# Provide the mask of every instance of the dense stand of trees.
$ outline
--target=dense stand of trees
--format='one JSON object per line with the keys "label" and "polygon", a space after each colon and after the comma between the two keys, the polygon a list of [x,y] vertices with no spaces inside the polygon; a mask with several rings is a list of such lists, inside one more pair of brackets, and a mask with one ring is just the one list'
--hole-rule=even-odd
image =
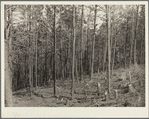
{"label": "dense stand of trees", "polygon": [[31,97],[33,87],[44,86],[52,82],[54,89],[54,96],[56,96],[56,82],[59,80],[72,80],[72,89],[71,93],[73,98],[75,79],[78,83],[83,80],[83,76],[89,75],[92,81],[93,73],[107,70],[108,88],[110,94],[110,80],[113,69],[123,67],[128,67],[134,64],[141,64],[145,63],[145,5],[71,5],[5,5],[4,11],[5,29],[4,31],[5,41],[5,94],[6,106],[12,106],[12,91],[18,90],[22,88],[29,88],[29,92]]}

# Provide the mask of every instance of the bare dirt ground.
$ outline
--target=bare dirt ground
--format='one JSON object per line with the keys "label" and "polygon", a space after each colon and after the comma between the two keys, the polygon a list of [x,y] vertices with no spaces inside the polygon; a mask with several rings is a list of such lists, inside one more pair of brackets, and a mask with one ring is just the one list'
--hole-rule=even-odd
{"label": "bare dirt ground", "polygon": [[[33,89],[32,96],[30,97],[28,91],[27,93],[27,89],[22,89],[15,92],[14,91],[13,98],[13,102],[15,107],[144,107],[145,105],[145,66],[143,65],[135,65],[137,66],[133,66],[128,69],[120,69],[114,70],[112,76],[111,75],[110,88],[110,95],[105,93],[108,91],[108,82],[106,78],[106,72],[102,72],[96,73],[93,75],[93,79],[91,82],[89,76],[84,77],[83,81],[79,82],[80,83],[75,82],[75,89],[73,99],[71,96],[71,84],[72,80],[70,79],[64,80],[66,81],[57,80],[56,85],[56,97],[57,98],[53,97],[53,82],[52,82],[47,86],[42,87],[38,87],[37,90]],[[100,88],[98,88],[98,83],[100,83]]]}

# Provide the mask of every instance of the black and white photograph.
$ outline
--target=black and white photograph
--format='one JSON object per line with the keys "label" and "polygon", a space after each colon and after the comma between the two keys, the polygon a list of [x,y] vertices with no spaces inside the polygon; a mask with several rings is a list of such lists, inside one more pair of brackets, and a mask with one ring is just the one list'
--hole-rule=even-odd
{"label": "black and white photograph", "polygon": [[90,2],[91,4],[87,2],[69,2],[55,2],[54,4],[51,2],[41,2],[36,4],[36,1],[32,2],[24,2],[20,1],[16,2],[7,2],[2,3],[2,13],[1,20],[3,20],[1,33],[3,36],[1,40],[3,46],[1,47],[3,60],[2,61],[3,66],[2,71],[2,88],[3,99],[2,104],[4,108],[15,107],[20,107],[24,108],[33,107],[40,108],[44,107],[53,108],[59,107],[64,108],[83,107],[83,109],[91,107],[95,109],[99,109],[113,107],[117,109],[121,108],[124,109],[131,107],[140,108],[148,107],[148,92],[148,83],[148,76],[147,72],[148,58],[146,54],[148,54],[148,16],[146,16],[146,11],[148,15],[148,2],[131,2],[127,4],[127,1],[122,3],[116,4],[119,1],[108,4],[108,2],[102,3]]}

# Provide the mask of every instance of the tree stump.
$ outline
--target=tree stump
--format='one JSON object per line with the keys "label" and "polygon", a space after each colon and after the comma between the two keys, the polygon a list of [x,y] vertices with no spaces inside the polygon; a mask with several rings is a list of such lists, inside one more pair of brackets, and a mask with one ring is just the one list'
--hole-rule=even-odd
{"label": "tree stump", "polygon": [[101,92],[101,89],[99,81],[97,84],[97,95],[99,96]]}

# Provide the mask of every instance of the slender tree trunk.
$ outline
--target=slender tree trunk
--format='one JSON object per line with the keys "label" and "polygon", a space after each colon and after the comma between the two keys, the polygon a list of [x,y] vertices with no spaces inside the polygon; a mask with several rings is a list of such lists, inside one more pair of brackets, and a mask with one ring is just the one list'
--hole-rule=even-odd
{"label": "slender tree trunk", "polygon": [[[105,70],[106,65],[105,67],[106,63],[107,50],[107,37],[106,35],[105,46],[105,47],[103,59],[103,71],[105,71]],[[108,28],[108,21],[109,20],[105,20],[107,21],[106,23]],[[106,13],[106,17],[108,19],[107,17],[108,17]],[[107,30],[108,32],[108,29]]]}
{"label": "slender tree trunk", "polygon": [[41,53],[42,51],[41,58],[41,84],[43,87],[44,79],[44,65],[45,67],[44,62],[44,41],[43,43],[44,40],[42,38],[42,47],[41,45],[42,49]]}
{"label": "slender tree trunk", "polygon": [[20,72],[19,59],[19,48],[17,48],[17,74],[16,72],[17,76],[17,87],[16,85],[17,88],[15,89],[19,90],[20,88]]}
{"label": "slender tree trunk", "polygon": [[56,31],[55,24],[56,26],[55,20],[56,22],[55,16],[56,18],[55,14],[56,10],[55,12],[56,8],[56,6],[54,4],[54,22],[53,26],[54,30],[54,61],[53,59],[54,63],[52,64],[54,64],[53,68],[53,72],[54,78],[53,76],[54,80],[54,96],[56,96],[56,88],[55,84],[56,80]]}
{"label": "slender tree trunk", "polygon": [[132,30],[133,34],[133,37],[132,38],[134,42],[134,52],[133,56],[134,60],[134,64],[136,64],[136,44],[135,31],[136,30],[135,27],[135,13],[133,11],[133,24],[132,22],[133,26],[132,29],[133,27],[133,32]]}
{"label": "slender tree trunk", "polygon": [[[32,88],[33,86],[33,81],[34,83],[33,78],[33,65],[31,65],[31,71],[32,83]],[[32,59],[32,61],[33,61],[33,60]]]}
{"label": "slender tree trunk", "polygon": [[75,6],[73,4],[73,30],[74,28],[73,33],[73,40],[74,38],[73,43],[73,52],[72,65],[72,94],[71,92],[73,98],[74,90],[74,67],[75,53],[75,39],[76,41],[75,32]]}
{"label": "slender tree trunk", "polygon": [[46,45],[45,58],[45,78],[44,83],[48,82],[47,81],[47,50],[48,45],[48,41],[47,37],[48,39],[47,34],[46,32]]}
{"label": "slender tree trunk", "polygon": [[141,40],[141,52],[140,50],[141,54],[140,62],[142,65],[143,61],[143,40]]}
{"label": "slender tree trunk", "polygon": [[[145,43],[145,20],[142,25],[144,25],[142,27],[144,28],[141,29],[143,33],[141,33],[141,38],[142,38],[141,42],[140,46],[141,44],[140,48],[141,48],[140,54],[141,58],[140,59],[140,63],[143,64],[145,60],[144,58],[145,58],[144,54],[145,48],[144,50],[145,45],[144,47]],[[146,6],[143,7],[142,5],[142,10],[146,8],[143,8]],[[144,12],[145,12],[145,11],[144,10]],[[145,16],[144,15],[144,17],[145,17]]]}
{"label": "slender tree trunk", "polygon": [[[98,72],[99,74],[100,66],[100,52],[99,50],[98,59],[98,63],[99,61],[98,68]],[[100,43],[100,42],[99,41],[99,43]]]}
{"label": "slender tree trunk", "polygon": [[[32,94],[32,80],[31,82],[32,78],[32,76],[31,69],[32,71],[31,67],[32,63],[31,62],[31,51],[32,53],[31,48],[31,42],[30,44],[31,37],[29,37],[29,42],[28,40],[29,44],[28,42],[29,48],[29,53],[28,51],[29,57],[29,66],[28,64],[29,68],[29,87],[30,97]],[[29,32],[31,32],[31,22],[29,22]],[[31,15],[29,15],[29,20],[31,20]],[[31,6],[31,11],[32,9],[32,4]]]}
{"label": "slender tree trunk", "polygon": [[35,43],[36,49],[36,58],[35,67],[36,77],[36,81],[35,86],[37,89],[38,76],[37,77],[38,72],[37,71],[38,68],[37,65],[38,67],[37,62],[38,64],[37,60],[38,56],[37,55],[37,47],[38,49],[37,38],[35,34],[35,41],[36,45]]}
{"label": "slender tree trunk", "polygon": [[5,102],[6,100],[5,105],[7,107],[12,107],[13,106],[12,97],[12,77],[11,66],[11,62],[9,62],[8,58],[9,60],[9,58],[8,54],[9,56],[8,48],[9,50],[8,45],[9,44],[5,43],[5,48],[6,52],[5,53],[7,54],[5,54],[7,58],[4,60],[6,61],[5,64],[5,74],[6,72],[5,79]]}
{"label": "slender tree trunk", "polygon": [[[113,45],[112,47],[113,43],[113,31],[114,27],[112,23],[111,22],[110,30],[111,28],[110,33],[110,56],[111,56],[110,60],[111,58],[110,63],[111,69],[112,67],[112,57],[113,57],[112,53]],[[112,74],[112,73],[111,72],[111,74]]]}
{"label": "slender tree trunk", "polygon": [[[88,50],[87,52],[88,48],[88,44],[86,44],[86,48],[85,61],[85,73],[88,74],[88,68],[87,70],[88,66]],[[88,40],[87,35],[87,28],[86,30],[86,42],[88,42],[88,41],[87,38]]]}
{"label": "slender tree trunk", "polygon": [[25,77],[24,75],[25,79],[24,77],[25,81],[25,87],[23,88],[26,88],[26,84],[27,84],[26,80],[27,76],[26,77],[27,72],[27,68],[26,63],[27,65],[26,56],[26,52],[25,54]]}
{"label": "slender tree trunk", "polygon": [[[61,57],[62,63],[61,62],[62,68],[61,72],[62,70],[62,79],[64,79],[64,61],[63,57]],[[61,48],[63,52],[64,50],[63,49],[63,45],[61,41]],[[62,54],[61,53],[61,55],[62,55]]]}
{"label": "slender tree trunk", "polygon": [[[71,38],[69,41],[69,79],[71,79],[71,71],[72,73],[71,68],[72,70],[71,61]],[[71,36],[72,38],[73,31],[71,31]]]}
{"label": "slender tree trunk", "polygon": [[116,39],[117,35],[116,33],[117,31],[115,27],[115,40],[113,52],[113,59],[112,66],[111,75],[112,75],[114,67],[115,55],[116,44],[117,38]]}
{"label": "slender tree trunk", "polygon": [[87,66],[86,64],[87,68],[87,73],[88,75],[90,71],[89,70],[90,65],[89,58],[89,43],[88,32],[89,34],[88,30],[89,18],[87,20]]}
{"label": "slender tree trunk", "polygon": [[[111,49],[110,49],[112,52],[112,46],[113,42],[112,37],[113,39],[113,24],[111,24],[111,28],[109,29],[111,29],[111,33],[110,44]],[[111,57],[111,59],[112,59],[112,58]]]}
{"label": "slender tree trunk", "polygon": [[53,53],[51,51],[51,55],[50,64],[51,70],[50,75],[51,73],[51,78],[54,79],[52,76],[54,75],[53,72]]}
{"label": "slender tree trunk", "polygon": [[[32,80],[32,89],[34,85],[34,77],[33,77],[33,74],[34,74],[33,67],[35,66],[33,65],[34,63],[33,63],[33,60],[34,60],[34,45],[32,41],[32,47],[31,47],[32,52],[31,52],[31,77],[32,79],[31,79]],[[33,26],[33,23],[31,23],[31,30]],[[33,34],[33,38],[32,39],[34,39],[34,34]],[[31,16],[31,19],[32,19],[32,16]],[[31,14],[32,15],[32,14]]]}
{"label": "slender tree trunk", "polygon": [[63,78],[63,64],[62,60],[63,62],[62,55],[62,39],[60,42],[61,47],[60,45],[60,73],[61,81]]}
{"label": "slender tree trunk", "polygon": [[66,45],[65,48],[66,49],[65,52],[65,59],[64,72],[65,77],[67,80],[67,54],[68,50],[67,52],[68,49]]}
{"label": "slender tree trunk", "polygon": [[127,47],[128,35],[128,31],[129,33],[128,28],[128,17],[127,19],[127,24],[126,33],[125,46],[125,69],[127,66]]}
{"label": "slender tree trunk", "polygon": [[[30,53],[32,53],[31,56],[31,74],[32,86],[33,89],[33,86],[34,81],[33,78],[34,80],[33,73],[34,75],[33,71],[33,67],[34,67],[33,63],[34,65],[33,60],[34,56],[33,58],[34,54],[33,56],[34,52],[34,46],[31,47],[32,52]],[[31,29],[32,27],[32,22],[31,24]],[[33,43],[32,41],[32,45],[35,45]],[[34,40],[34,35],[33,38]]]}
{"label": "slender tree trunk", "polygon": [[104,50],[105,48],[104,44],[105,46],[105,41],[103,39],[102,46],[102,69],[104,72],[104,55],[105,53],[104,52],[106,51]]}
{"label": "slender tree trunk", "polygon": [[68,78],[69,74],[69,58],[68,60],[69,56],[68,54],[69,48],[68,46],[67,51],[67,58],[66,62],[67,60],[66,65],[66,80]]}
{"label": "slender tree trunk", "polygon": [[[137,9],[136,20],[136,25],[134,31],[135,32],[134,35],[135,35],[134,38],[134,64],[136,64],[137,63],[136,58],[136,46],[137,38],[138,24],[138,15],[139,5],[137,5]],[[133,19],[133,20],[135,24],[135,16]]]}
{"label": "slender tree trunk", "polygon": [[78,76],[78,64],[77,55],[77,51],[75,47],[75,69],[76,79],[77,83],[79,83]]}
{"label": "slender tree trunk", "polygon": [[96,17],[97,5],[95,5],[94,15],[95,13],[94,20],[94,38],[92,44],[92,60],[91,73],[91,79],[89,80],[92,80],[93,73],[94,73],[93,69],[94,63],[94,49],[95,39],[96,25]]}
{"label": "slender tree trunk", "polygon": [[82,55],[83,47],[82,49],[83,39],[83,22],[84,18],[83,20],[83,14],[84,6],[82,4],[82,12],[81,25],[81,36],[82,36],[81,40],[80,53],[80,77],[82,82],[83,78],[83,74],[82,76],[83,71],[82,62]]}
{"label": "slender tree trunk", "polygon": [[132,50],[133,46],[134,34],[134,24],[133,26],[134,23],[132,21],[132,39],[130,39],[130,61],[129,66],[132,65]]}
{"label": "slender tree trunk", "polygon": [[110,50],[111,50],[110,45],[110,6],[108,5],[107,7],[108,11],[107,9],[108,13],[107,11],[108,17],[108,74],[109,88],[109,95],[110,93],[110,59],[111,61],[110,56],[111,56],[110,53],[111,53]]}
{"label": "slender tree trunk", "polygon": [[10,30],[12,30],[10,26],[12,24],[12,12],[10,7],[9,9],[9,13],[8,13],[10,16],[10,18],[8,18],[9,21],[10,19],[11,23],[10,21],[9,26],[7,29],[8,24],[7,20],[7,10],[6,6],[7,7],[5,4],[4,9],[5,17],[4,15],[5,23],[5,33],[6,31],[5,35],[6,33],[5,46],[5,107],[11,107],[13,106],[12,97],[12,72],[11,70],[12,66],[11,59],[11,55],[10,55],[12,50],[12,46],[11,42],[12,42],[11,36],[8,41],[9,33],[10,31],[10,35],[12,35],[11,33],[12,31]]}
{"label": "slender tree trunk", "polygon": [[123,35],[124,43],[124,66],[126,69],[126,39]]}
{"label": "slender tree trunk", "polygon": [[[62,38],[60,41],[60,78],[62,81],[63,77],[63,62],[62,55],[63,57],[62,52]],[[59,22],[60,28],[60,34],[59,32],[60,36],[61,37],[62,37],[61,26],[61,19],[62,15],[61,17],[62,7],[60,7],[60,18]]]}
{"label": "slender tree trunk", "polygon": [[118,42],[115,43],[117,43],[116,46],[118,46],[117,55],[117,64],[119,67],[120,63],[120,56],[119,58],[120,54],[120,48]]}
{"label": "slender tree trunk", "polygon": [[78,58],[74,58],[76,59],[75,64],[76,62],[75,70],[76,68],[76,79],[79,84],[78,75],[78,71],[77,66],[78,68],[77,59]]}

